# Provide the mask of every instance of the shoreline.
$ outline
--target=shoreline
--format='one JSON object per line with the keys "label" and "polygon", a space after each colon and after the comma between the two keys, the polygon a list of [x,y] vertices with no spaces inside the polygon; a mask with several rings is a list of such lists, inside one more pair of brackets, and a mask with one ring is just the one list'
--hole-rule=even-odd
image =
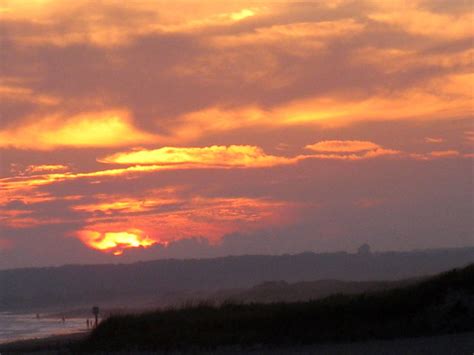
{"label": "shoreline", "polygon": [[39,318],[36,313],[3,312],[0,316],[0,349],[8,345],[23,342],[38,342],[47,339],[58,339],[58,337],[68,337],[83,333],[88,334],[90,330],[86,326],[86,318],[78,317],[65,317],[59,314],[52,314],[42,311]]}

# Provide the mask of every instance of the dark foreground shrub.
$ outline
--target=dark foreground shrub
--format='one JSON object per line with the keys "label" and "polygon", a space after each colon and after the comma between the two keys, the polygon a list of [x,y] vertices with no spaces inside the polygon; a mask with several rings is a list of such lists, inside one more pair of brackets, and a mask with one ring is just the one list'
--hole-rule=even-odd
{"label": "dark foreground shrub", "polygon": [[146,350],[212,349],[219,346],[286,345],[403,337],[423,336],[474,330],[474,263],[465,268],[448,272],[411,286],[380,292],[357,295],[336,295],[315,301],[291,303],[255,304],[234,304],[228,303],[217,306],[206,304],[190,305],[180,309],[171,309],[136,315],[129,315],[112,317],[101,324],[81,346],[82,351],[139,349]]}

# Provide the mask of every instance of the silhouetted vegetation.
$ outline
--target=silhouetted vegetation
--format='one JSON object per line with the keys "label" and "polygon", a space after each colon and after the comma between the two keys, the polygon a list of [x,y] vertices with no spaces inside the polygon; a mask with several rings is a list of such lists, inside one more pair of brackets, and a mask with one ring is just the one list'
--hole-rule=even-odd
{"label": "silhouetted vegetation", "polygon": [[[358,294],[368,292],[386,290],[405,286],[419,282],[423,278],[411,278],[406,280],[390,281],[351,281],[329,280],[308,281],[293,283],[288,283],[284,281],[275,281],[262,283],[248,289],[232,290],[220,290],[207,295],[207,299],[220,303],[224,301],[238,303],[264,303],[287,302],[301,302],[323,298],[335,294]],[[192,298],[188,294],[188,299]]]}
{"label": "silhouetted vegetation", "polygon": [[474,263],[463,269],[450,271],[417,284],[401,288],[357,295],[336,295],[315,301],[291,303],[253,304],[241,304],[225,303],[218,306],[207,304],[190,305],[179,309],[170,309],[137,315],[114,316],[104,321],[81,346],[83,351],[136,349],[153,350],[211,348],[230,345],[248,346],[258,344],[274,346],[362,340],[381,338],[385,339],[461,332],[474,330]]}

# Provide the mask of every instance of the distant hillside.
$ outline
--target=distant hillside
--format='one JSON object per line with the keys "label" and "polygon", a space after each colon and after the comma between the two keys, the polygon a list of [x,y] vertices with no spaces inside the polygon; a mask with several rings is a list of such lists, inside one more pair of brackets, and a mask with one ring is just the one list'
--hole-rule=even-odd
{"label": "distant hillside", "polygon": [[172,350],[207,349],[222,346],[283,345],[398,338],[466,332],[474,330],[474,263],[464,269],[451,271],[413,285],[396,289],[358,295],[333,296],[316,301],[295,303],[251,304],[225,304],[218,307],[203,305],[180,309],[159,311],[140,315],[129,315],[112,317],[101,323],[81,347],[82,351],[147,350]]}
{"label": "distant hillside", "polygon": [[213,292],[220,289],[239,289],[251,287],[262,282],[280,280],[293,283],[297,282],[330,279],[363,281],[384,280],[394,280],[433,274],[453,268],[463,266],[474,261],[474,248],[402,252],[389,252],[368,254],[328,253],[324,254],[306,253],[294,255],[268,256],[233,256],[211,259],[172,260],[161,260],[128,264],[104,265],[74,265],[51,268],[37,268],[0,271],[0,310],[8,310],[44,307],[65,307],[97,303],[102,306],[121,302],[125,303],[170,302],[180,293]]}

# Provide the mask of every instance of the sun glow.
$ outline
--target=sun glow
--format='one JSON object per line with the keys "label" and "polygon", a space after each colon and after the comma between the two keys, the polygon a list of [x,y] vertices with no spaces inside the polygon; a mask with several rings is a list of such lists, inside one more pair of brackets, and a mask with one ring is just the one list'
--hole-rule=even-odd
{"label": "sun glow", "polygon": [[65,115],[53,115],[49,117],[33,117],[30,122],[21,126],[0,130],[0,148],[13,147],[21,149],[50,150],[62,147],[116,147],[139,143],[144,143],[153,141],[157,138],[152,134],[140,131],[133,126],[131,119],[126,111],[111,110],[102,112],[89,112],[70,117]]}
{"label": "sun glow", "polygon": [[90,247],[102,251],[109,252],[117,256],[122,255],[125,249],[142,247],[147,248],[157,243],[148,237],[143,231],[136,229],[132,229],[127,231],[113,232],[101,232],[89,230],[83,230],[78,233],[81,240]]}

